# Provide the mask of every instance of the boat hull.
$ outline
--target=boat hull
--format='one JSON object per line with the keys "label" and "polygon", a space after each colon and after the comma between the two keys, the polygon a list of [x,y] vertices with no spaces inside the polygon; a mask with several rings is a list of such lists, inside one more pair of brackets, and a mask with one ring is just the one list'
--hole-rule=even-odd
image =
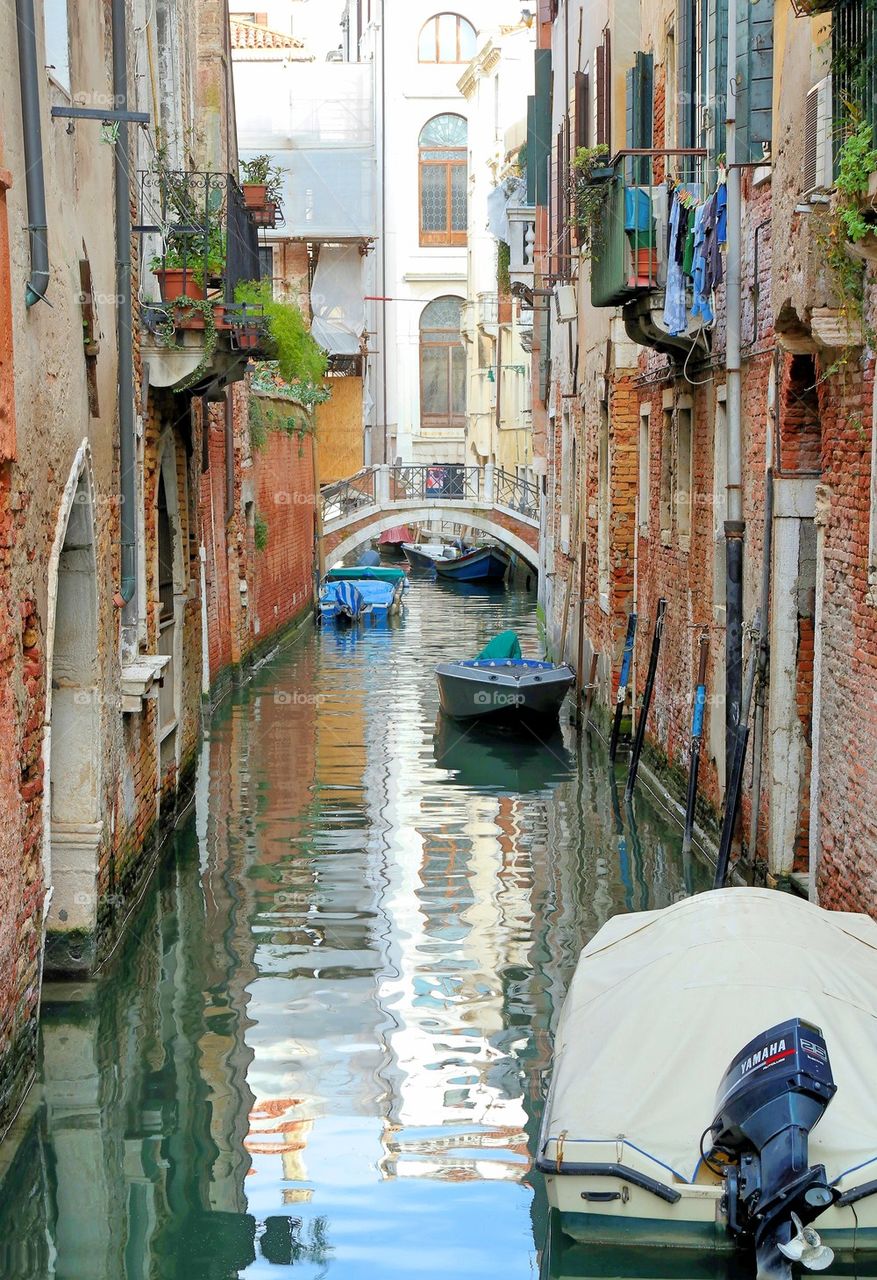
{"label": "boat hull", "polygon": [[445,714],[459,720],[548,720],[557,718],[562,702],[575,677],[571,667],[521,660],[492,662],[465,662],[441,664],[436,670],[441,708]]}
{"label": "boat hull", "polygon": [[436,572],[446,579],[464,582],[501,582],[504,578],[510,563],[509,557],[497,548],[492,547],[475,550],[447,560],[437,560],[435,564]]}
{"label": "boat hull", "polygon": [[405,558],[413,569],[422,570],[431,572],[435,570],[436,560],[441,556],[443,548],[440,544],[412,544],[406,543],[401,547]]}

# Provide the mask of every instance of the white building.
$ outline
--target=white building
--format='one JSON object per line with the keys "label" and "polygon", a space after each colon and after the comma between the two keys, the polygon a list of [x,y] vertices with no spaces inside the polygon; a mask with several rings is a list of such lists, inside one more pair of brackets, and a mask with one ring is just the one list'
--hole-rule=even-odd
{"label": "white building", "polygon": [[462,340],[463,309],[467,294],[468,195],[471,166],[468,105],[457,84],[465,68],[501,26],[518,26],[523,6],[507,0],[470,0],[444,12],[441,0],[349,0],[345,18],[345,55],[350,61],[374,61],[378,174],[377,235],[367,268],[371,273],[367,391],[367,461],[402,459],[409,463],[464,462],[466,455],[467,395],[465,350]]}

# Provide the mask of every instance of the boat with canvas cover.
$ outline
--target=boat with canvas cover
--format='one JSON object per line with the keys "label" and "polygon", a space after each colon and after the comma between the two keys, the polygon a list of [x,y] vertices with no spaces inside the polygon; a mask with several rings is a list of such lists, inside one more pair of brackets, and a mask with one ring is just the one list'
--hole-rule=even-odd
{"label": "boat with canvas cover", "polygon": [[400,560],[404,558],[402,543],[412,542],[412,533],[406,524],[382,531],[378,539],[378,549],[380,556]]}
{"label": "boat with canvas cover", "polygon": [[514,632],[507,631],[494,638],[476,658],[441,664],[435,669],[442,711],[455,719],[522,721],[543,721],[557,717],[563,700],[575,677],[571,666],[522,658],[519,642]]}
{"label": "boat with canvas cover", "polygon": [[833,1248],[873,1261],[877,1250],[877,1108],[873,1103],[877,1060],[877,922],[864,915],[824,910],[793,895],[765,889],[725,888],[686,899],[660,910],[614,916],[582,951],[558,1024],[552,1077],[535,1160],[564,1234],[594,1245],[678,1246],[705,1254],[741,1246],[755,1254],[758,1280],[789,1280],[793,1264],[816,1270],[831,1265]]}
{"label": "boat with canvas cover", "polygon": [[321,585],[319,600],[319,620],[354,623],[365,620],[380,621],[401,611],[402,595],[408,584],[405,570],[382,566],[336,567],[329,570]]}

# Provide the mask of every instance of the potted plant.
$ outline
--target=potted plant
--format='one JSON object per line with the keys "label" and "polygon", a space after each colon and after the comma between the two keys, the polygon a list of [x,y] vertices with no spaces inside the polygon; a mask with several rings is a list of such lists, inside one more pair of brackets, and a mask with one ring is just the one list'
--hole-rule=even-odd
{"label": "potted plant", "polygon": [[246,207],[253,212],[266,212],[270,210],[272,217],[280,200],[282,185],[282,172],[279,167],[272,165],[270,155],[261,154],[247,161],[242,161],[240,166],[243,194]]}
{"label": "potted plant", "polygon": [[327,367],[327,358],[325,353],[312,337],[300,310],[293,304],[273,299],[269,282],[261,281],[242,284],[236,288],[236,302],[262,308],[267,324],[268,336],[260,335],[259,346],[267,345],[277,362],[280,375],[288,382],[300,381],[309,384],[321,384]]}

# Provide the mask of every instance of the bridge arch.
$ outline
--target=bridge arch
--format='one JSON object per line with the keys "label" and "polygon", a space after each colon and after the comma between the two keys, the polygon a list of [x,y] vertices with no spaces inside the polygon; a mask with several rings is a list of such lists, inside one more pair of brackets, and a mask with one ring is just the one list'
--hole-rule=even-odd
{"label": "bridge arch", "polygon": [[450,501],[444,500],[438,503],[415,507],[393,508],[371,515],[367,515],[355,526],[347,526],[333,535],[331,531],[324,535],[325,556],[327,564],[343,559],[363,543],[400,524],[424,524],[438,520],[455,523],[472,528],[495,539],[527,563],[534,571],[538,573],[538,551],[519,535],[506,527],[488,513],[480,513],[465,506],[456,506]]}

